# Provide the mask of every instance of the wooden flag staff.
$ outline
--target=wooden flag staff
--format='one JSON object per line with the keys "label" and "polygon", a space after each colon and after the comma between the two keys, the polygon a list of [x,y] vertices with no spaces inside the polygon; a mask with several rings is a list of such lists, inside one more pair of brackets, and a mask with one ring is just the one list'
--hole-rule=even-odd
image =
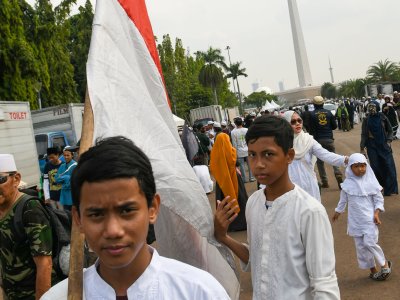
{"label": "wooden flag staff", "polygon": [[[84,235],[80,233],[78,226],[74,221],[72,225],[71,236],[70,268],[69,272],[68,289],[68,300],[82,300],[83,292],[83,269],[84,247]],[[80,149],[79,147],[80,154],[87,151],[92,145],[94,130],[93,112],[90,101],[88,90],[86,90],[86,94],[82,127],[82,133],[80,143]]]}

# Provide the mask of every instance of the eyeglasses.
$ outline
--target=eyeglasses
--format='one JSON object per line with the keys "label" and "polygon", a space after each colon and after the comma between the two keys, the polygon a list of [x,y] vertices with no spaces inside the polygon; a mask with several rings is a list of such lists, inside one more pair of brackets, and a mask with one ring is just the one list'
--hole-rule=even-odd
{"label": "eyeglasses", "polygon": [[16,174],[17,173],[9,173],[6,175],[0,175],[0,184],[2,184],[6,182],[7,182],[8,178],[9,177],[10,177]]}
{"label": "eyeglasses", "polygon": [[290,122],[291,125],[296,125],[297,123],[302,124],[303,122],[304,121],[300,118],[296,119],[292,119]]}

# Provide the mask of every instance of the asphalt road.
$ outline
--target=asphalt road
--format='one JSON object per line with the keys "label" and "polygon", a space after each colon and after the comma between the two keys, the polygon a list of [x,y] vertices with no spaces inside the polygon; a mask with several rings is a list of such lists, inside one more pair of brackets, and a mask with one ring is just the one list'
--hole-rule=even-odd
{"label": "asphalt road", "polygon": [[[336,265],[336,270],[342,299],[346,300],[371,299],[389,300],[400,299],[400,219],[400,198],[397,194],[396,196],[385,197],[385,206],[386,212],[381,215],[382,226],[380,225],[379,245],[381,246],[387,258],[393,262],[393,272],[391,276],[387,281],[381,282],[376,282],[368,278],[369,270],[359,270],[357,261],[353,238],[349,237],[346,233],[347,225],[347,213],[343,214],[338,221],[333,224],[333,232],[335,243]],[[336,152],[340,154],[349,155],[359,151],[361,125],[357,124],[354,129],[348,132],[335,131],[335,140]],[[334,176],[332,167],[326,166],[330,187],[322,190],[322,203],[325,207],[330,218],[333,214],[338,201],[340,193]],[[241,272],[241,292],[240,299],[247,300],[252,298],[252,290],[250,273]],[[396,165],[400,167],[400,140],[394,140],[392,146]],[[246,232],[235,232],[230,235],[240,241],[246,241]],[[249,196],[256,190],[256,183],[246,183],[246,186]],[[215,209],[215,196],[212,192],[209,197],[212,208]],[[284,273],[276,275],[284,277]]]}

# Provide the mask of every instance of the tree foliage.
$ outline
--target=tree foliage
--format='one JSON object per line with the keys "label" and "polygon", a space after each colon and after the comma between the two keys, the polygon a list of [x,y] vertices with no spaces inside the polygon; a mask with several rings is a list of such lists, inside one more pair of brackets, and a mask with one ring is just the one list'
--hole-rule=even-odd
{"label": "tree foliage", "polygon": [[374,64],[370,66],[369,67],[367,71],[367,78],[376,83],[379,82],[386,82],[399,81],[400,79],[400,65],[394,62],[392,62],[387,59],[383,61],[381,60]]}
{"label": "tree foliage", "polygon": [[254,92],[249,95],[244,99],[245,107],[248,108],[253,108],[255,107],[260,108],[265,105],[267,101],[271,102],[272,100],[277,101],[277,96],[269,94],[268,94],[264,91],[260,91],[262,92]]}
{"label": "tree foliage", "polygon": [[336,86],[329,82],[325,82],[321,87],[321,96],[325,98],[332,99],[336,98],[337,97],[337,93]]}
{"label": "tree foliage", "polygon": [[208,87],[212,89],[214,97],[215,104],[219,105],[218,104],[217,88],[224,82],[224,77],[223,72],[221,68],[222,66],[225,70],[227,67],[224,61],[224,57],[221,54],[221,50],[210,47],[206,52],[199,52],[198,56],[202,57],[204,61],[204,64],[201,69],[198,77],[200,82],[204,87]]}
{"label": "tree foliage", "polygon": [[[205,86],[200,81],[201,76],[208,76],[209,72],[204,72],[204,67],[212,61],[219,61],[211,57],[211,55],[208,56],[201,52],[196,52],[195,55],[191,55],[185,51],[182,41],[178,37],[173,44],[169,35],[164,35],[162,40],[157,46],[165,82],[168,95],[172,105],[172,110],[181,117],[186,118],[189,114],[189,110],[193,108],[211,105],[213,104],[213,93],[215,92],[219,100],[219,104],[225,107],[233,107],[239,105],[235,96],[229,89],[229,85],[226,79],[221,75],[221,82],[217,84],[214,81],[214,90],[209,85]],[[221,51],[212,51],[213,55]],[[218,67],[219,73],[223,71]],[[215,79],[215,78],[209,80],[211,81]]]}
{"label": "tree foliage", "polygon": [[341,83],[340,83],[339,87],[338,96],[347,97],[362,98],[365,94],[365,90],[366,80],[364,79],[351,79],[353,80],[348,80]]}
{"label": "tree foliage", "polygon": [[77,85],[77,91],[81,102],[84,102],[87,82],[86,81],[86,61],[87,61],[90,44],[92,28],[92,23],[94,15],[93,12],[93,8],[90,0],[86,0],[85,6],[79,7],[79,13],[70,18],[71,30],[69,48],[71,55],[71,62],[74,68],[74,80]]}
{"label": "tree foliage", "polygon": [[43,106],[47,106],[64,103],[76,102],[78,98],[74,77],[74,69],[70,61],[70,52],[68,48],[70,33],[69,15],[71,6],[77,0],[63,0],[54,10],[50,0],[37,0],[35,7],[30,6],[25,0],[0,0],[0,43],[1,47],[0,54],[0,99],[14,101],[29,101],[32,109],[38,108],[38,92],[40,92]]}

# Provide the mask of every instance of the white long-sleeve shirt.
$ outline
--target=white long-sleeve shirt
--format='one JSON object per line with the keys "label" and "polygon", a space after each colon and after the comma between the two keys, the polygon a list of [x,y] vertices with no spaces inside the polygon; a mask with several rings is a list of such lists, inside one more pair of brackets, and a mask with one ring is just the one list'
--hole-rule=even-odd
{"label": "white long-sleeve shirt", "polygon": [[231,135],[232,143],[233,147],[237,150],[237,157],[240,158],[247,157],[248,155],[248,148],[247,144],[245,140],[245,136],[248,130],[248,129],[243,127],[241,128],[236,128],[232,130]]}
{"label": "white long-sleeve shirt", "polygon": [[[131,285],[127,291],[128,300],[151,300],[208,299],[214,299],[223,300],[230,299],[224,289],[213,276],[204,271],[178,261],[160,256],[155,249],[148,247],[153,252],[151,262],[143,274]],[[103,280],[97,272],[96,267],[97,263],[84,271],[84,280],[83,278],[84,292],[83,299],[91,300],[93,299],[116,300],[116,295],[114,289]],[[45,294],[41,298],[41,300],[66,300],[68,291],[68,278],[53,287]]]}
{"label": "white long-sleeve shirt", "polygon": [[301,159],[295,159],[289,166],[289,174],[290,180],[294,183],[298,185],[316,199],[321,202],[321,200],[316,173],[315,174],[314,168],[313,155],[325,162],[333,166],[344,166],[345,156],[339,155],[329,151],[325,149],[316,141],[314,141],[313,145],[305,156]]}
{"label": "white long-sleeve shirt", "polygon": [[295,188],[273,201],[272,207],[266,209],[266,198],[264,194],[264,189],[256,191],[249,199],[246,207],[247,233],[250,256],[249,262],[244,269],[251,270],[254,300],[269,299],[289,300],[318,299],[340,299],[340,295],[335,270],[335,259],[333,239],[331,227],[325,208],[318,202],[311,198],[309,194],[297,186]]}
{"label": "white long-sleeve shirt", "polygon": [[377,232],[377,226],[374,222],[374,213],[376,209],[384,211],[384,198],[382,194],[378,193],[373,195],[363,196],[350,195],[342,190],[340,195],[340,199],[335,211],[341,213],[345,212],[346,204],[348,204],[348,226],[347,231],[348,235],[355,237],[359,236],[368,235],[375,236]]}

